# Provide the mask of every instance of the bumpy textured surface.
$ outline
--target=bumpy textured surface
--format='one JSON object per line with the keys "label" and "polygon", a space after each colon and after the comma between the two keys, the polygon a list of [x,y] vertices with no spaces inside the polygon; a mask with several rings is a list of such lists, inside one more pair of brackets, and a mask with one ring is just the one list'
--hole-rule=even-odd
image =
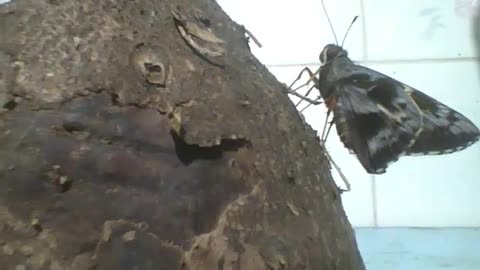
{"label": "bumpy textured surface", "polygon": [[[337,189],[330,176],[328,164],[312,130],[304,124],[278,82],[250,53],[241,27],[230,20],[213,0],[190,1],[116,0],[97,1],[19,0],[0,6],[0,199],[0,269],[170,269],[249,269],[364,269],[350,225],[345,216]],[[177,22],[171,15],[176,10]]]}

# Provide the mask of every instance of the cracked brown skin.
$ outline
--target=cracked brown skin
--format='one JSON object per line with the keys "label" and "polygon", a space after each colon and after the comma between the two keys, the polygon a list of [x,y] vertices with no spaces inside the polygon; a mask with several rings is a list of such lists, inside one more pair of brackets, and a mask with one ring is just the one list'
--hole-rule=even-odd
{"label": "cracked brown skin", "polygon": [[[311,128],[303,124],[293,105],[282,91],[284,87],[250,54],[240,26],[231,21],[214,1],[119,1],[61,1],[19,0],[0,7],[0,189],[0,267],[6,269],[24,266],[28,269],[219,269],[365,269],[357,248],[352,229],[344,213],[339,193],[331,177],[328,164]],[[171,10],[178,4],[199,12],[208,19],[215,34],[224,40],[225,55],[211,61],[222,65],[213,65],[192,51],[179,34],[171,17]],[[138,55],[139,43],[148,46],[148,55]]]}

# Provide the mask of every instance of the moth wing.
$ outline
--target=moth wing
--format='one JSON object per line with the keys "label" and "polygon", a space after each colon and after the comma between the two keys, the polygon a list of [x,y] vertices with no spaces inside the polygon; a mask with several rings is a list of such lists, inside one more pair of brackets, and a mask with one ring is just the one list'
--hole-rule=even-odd
{"label": "moth wing", "polygon": [[335,85],[337,101],[334,111],[337,131],[344,145],[355,153],[361,163],[368,173],[377,174],[384,173],[389,164],[395,161],[406,152],[414,143],[422,127],[421,113],[411,97],[407,95],[401,83],[382,74],[365,68],[362,72],[354,72],[346,79]]}
{"label": "moth wing", "polygon": [[423,124],[422,131],[417,138],[415,142],[405,154],[408,155],[438,155],[451,153],[462,150],[472,145],[480,139],[480,132],[478,127],[470,120],[462,114],[437,100],[418,90],[381,73],[356,64],[352,72],[370,74],[370,76],[378,78],[385,78],[392,81],[405,91],[421,111]]}
{"label": "moth wing", "polygon": [[415,102],[422,112],[423,116],[423,129],[413,146],[407,151],[406,155],[435,155],[451,153],[464,149],[478,141],[480,137],[480,132],[477,126],[465,116],[444,104],[416,89],[412,89],[408,94]]}

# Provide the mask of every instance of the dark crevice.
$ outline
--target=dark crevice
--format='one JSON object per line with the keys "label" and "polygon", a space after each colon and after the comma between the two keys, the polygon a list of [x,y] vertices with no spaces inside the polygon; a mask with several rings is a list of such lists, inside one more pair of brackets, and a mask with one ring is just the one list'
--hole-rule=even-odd
{"label": "dark crevice", "polygon": [[72,182],[71,180],[67,180],[69,181],[61,182],[57,183],[56,187],[58,192],[61,193],[65,193],[69,191],[72,187]]}
{"label": "dark crevice", "polygon": [[60,0],[49,0],[48,3],[52,5],[58,6],[60,4],[59,1]]}
{"label": "dark crevice", "polygon": [[138,109],[146,109],[150,106],[149,105],[148,103],[144,104],[132,103],[125,104],[119,101],[119,95],[115,93],[107,92],[110,96],[112,105],[114,106],[123,107],[127,107],[129,106],[134,107]]}
{"label": "dark crevice", "polygon": [[96,241],[87,241],[89,242],[82,243],[79,247],[77,254],[78,255],[80,255],[86,253],[94,252],[96,247],[97,243]]}
{"label": "dark crevice", "polygon": [[8,110],[13,110],[17,105],[17,103],[13,100],[11,100],[9,101],[3,105],[3,109],[4,108]]}
{"label": "dark crevice", "polygon": [[148,101],[147,103],[143,104],[134,103],[130,103],[126,104],[126,106],[135,107],[133,108],[142,109],[148,109],[150,105]]}
{"label": "dark crevice", "polygon": [[173,131],[170,132],[175,145],[175,151],[179,159],[183,164],[187,166],[197,159],[206,160],[213,160],[222,158],[223,152],[232,152],[244,147],[250,147],[251,143],[247,140],[243,139],[221,139],[220,143],[219,145],[209,146],[204,147],[194,144],[189,144],[185,142],[183,138]]}
{"label": "dark crevice", "polygon": [[75,119],[76,120],[65,120],[62,125],[63,129],[69,133],[73,133],[77,131],[82,131],[86,128],[83,122],[80,121]]}
{"label": "dark crevice", "polygon": [[211,22],[208,18],[202,17],[198,17],[200,18],[197,18],[200,22],[206,26],[206,27],[211,28],[212,24]]}
{"label": "dark crevice", "polygon": [[112,105],[116,106],[120,106],[119,98],[118,94],[113,93],[109,93],[111,97],[111,99]]}
{"label": "dark crevice", "polygon": [[220,270],[224,270],[225,260],[225,256],[223,256],[218,260],[217,265],[217,269]]}
{"label": "dark crevice", "polygon": [[44,230],[43,229],[42,225],[37,222],[33,222],[35,223],[32,223],[32,226],[34,230],[38,233],[40,233]]}
{"label": "dark crevice", "polygon": [[144,65],[145,69],[150,72],[162,72],[162,67],[159,65],[151,63],[145,62]]}

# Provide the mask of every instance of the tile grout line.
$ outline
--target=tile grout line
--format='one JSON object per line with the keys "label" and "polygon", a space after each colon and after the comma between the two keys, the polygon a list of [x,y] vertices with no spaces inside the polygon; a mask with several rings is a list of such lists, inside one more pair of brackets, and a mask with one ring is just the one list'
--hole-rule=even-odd
{"label": "tile grout line", "polygon": [[364,0],[360,0],[360,11],[362,18],[361,17],[362,25],[363,47],[363,58],[366,62],[368,59],[368,50],[367,48],[368,44],[367,37],[366,18],[366,14],[365,9]]}
{"label": "tile grout line", "polygon": [[377,197],[376,180],[374,175],[371,175],[371,183],[372,201],[373,220],[373,227],[378,228],[378,214],[377,201]]}
{"label": "tile grout line", "polygon": [[[392,59],[378,60],[374,60],[354,61],[355,63],[360,64],[398,64],[431,63],[440,63],[463,62],[480,62],[480,57],[461,57],[459,58],[432,58],[410,59]],[[285,67],[304,66],[313,65],[317,66],[321,63],[307,62],[302,63],[280,64],[265,64],[266,67]]]}
{"label": "tile grout line", "polygon": [[479,57],[447,57],[443,58],[429,58],[407,59],[391,59],[377,60],[357,61],[353,61],[359,63],[382,64],[400,64],[423,63],[438,63],[461,62],[476,62],[480,61]]}

